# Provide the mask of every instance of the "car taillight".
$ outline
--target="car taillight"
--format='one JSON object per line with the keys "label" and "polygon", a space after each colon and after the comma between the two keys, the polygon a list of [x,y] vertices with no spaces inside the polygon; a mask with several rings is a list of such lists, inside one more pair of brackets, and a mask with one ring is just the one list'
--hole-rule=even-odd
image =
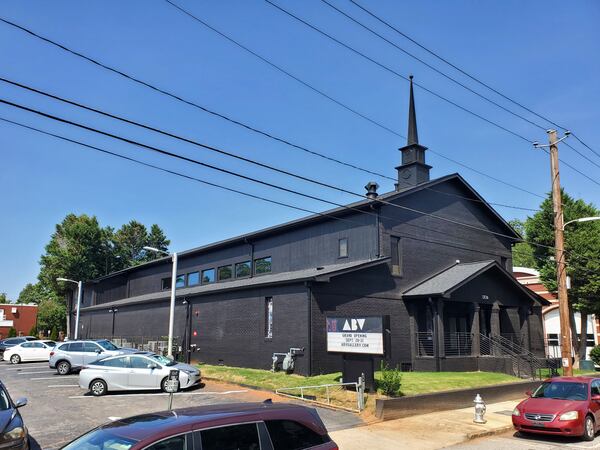
{"label": "car taillight", "polygon": [[52,356],[56,353],[53,351],[52,351],[50,352],[50,356]]}

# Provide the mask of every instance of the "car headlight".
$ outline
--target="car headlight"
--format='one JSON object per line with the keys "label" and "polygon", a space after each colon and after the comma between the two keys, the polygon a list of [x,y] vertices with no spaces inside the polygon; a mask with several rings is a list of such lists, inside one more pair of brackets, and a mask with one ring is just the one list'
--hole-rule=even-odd
{"label": "car headlight", "polygon": [[578,417],[578,411],[570,411],[560,415],[559,420],[564,421],[572,420],[576,420]]}
{"label": "car headlight", "polygon": [[0,437],[0,442],[5,443],[15,441],[21,439],[25,437],[25,431],[23,427],[19,426],[16,427],[3,433]]}
{"label": "car headlight", "polygon": [[182,369],[182,371],[189,375],[193,375],[196,374],[196,371],[184,369]]}
{"label": "car headlight", "polygon": [[517,409],[519,408],[514,408],[513,412],[512,413],[513,416],[519,416],[521,415],[519,410]]}

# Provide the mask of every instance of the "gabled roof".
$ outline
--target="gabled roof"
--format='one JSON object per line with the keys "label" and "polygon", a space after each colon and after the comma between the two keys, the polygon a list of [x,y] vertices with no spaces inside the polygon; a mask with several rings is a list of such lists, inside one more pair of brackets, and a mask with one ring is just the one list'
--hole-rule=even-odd
{"label": "gabled roof", "polygon": [[[327,282],[333,277],[379,265],[386,262],[390,259],[385,257],[369,260],[362,260],[293,271],[256,276],[249,278],[239,279],[179,289],[175,290],[177,297],[198,296],[236,290],[267,286],[286,284],[307,281]],[[169,299],[171,291],[160,291],[122,299],[82,308],[82,311],[88,311],[109,308],[115,306],[122,306]]]}
{"label": "gabled roof", "polygon": [[[318,214],[311,215],[273,226],[188,250],[178,252],[178,257],[183,257],[206,252],[244,242],[248,242],[264,236],[287,231],[311,224],[329,220],[333,217],[338,217],[354,213],[358,210],[369,208],[373,205],[384,204],[377,200],[390,201],[422,191],[452,180],[460,182],[473,196],[477,201],[497,219],[504,229],[504,234],[511,236],[520,241],[521,237],[490,204],[485,201],[461,175],[455,173],[413,186],[407,186],[397,191],[393,191],[379,195],[376,199],[365,199],[340,207],[328,210]],[[99,278],[94,281],[100,281],[115,276],[137,270],[168,261],[171,257],[167,256],[146,263],[124,269]]]}
{"label": "gabled roof", "polygon": [[488,260],[479,262],[465,263],[458,263],[430,277],[407,290],[403,294],[403,298],[438,297],[448,297],[455,291],[480,275],[493,268],[497,269],[519,290],[525,294],[531,299],[544,305],[549,304],[546,300],[524,287],[508,272],[495,260]]}

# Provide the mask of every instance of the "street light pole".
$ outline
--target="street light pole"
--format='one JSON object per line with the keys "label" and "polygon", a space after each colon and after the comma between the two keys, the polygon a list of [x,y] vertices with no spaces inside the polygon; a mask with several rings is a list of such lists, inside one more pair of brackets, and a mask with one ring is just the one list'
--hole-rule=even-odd
{"label": "street light pole", "polygon": [[[173,345],[174,321],[175,310],[176,290],[176,285],[178,265],[178,257],[177,252],[173,252],[170,256],[172,257],[172,266],[171,289],[171,293],[169,313],[168,342],[168,352],[167,356],[173,359],[173,353],[172,349]],[[169,255],[169,253],[165,251],[152,247],[145,246],[143,249],[154,252]]]}
{"label": "street light pole", "polygon": [[[80,308],[82,297],[83,281],[77,281],[65,278],[59,277],[56,281],[68,282],[72,283],[77,284],[78,288],[77,303],[76,320],[74,334],[74,340],[78,339],[79,322],[80,312]],[[69,320],[70,322],[70,315]]]}

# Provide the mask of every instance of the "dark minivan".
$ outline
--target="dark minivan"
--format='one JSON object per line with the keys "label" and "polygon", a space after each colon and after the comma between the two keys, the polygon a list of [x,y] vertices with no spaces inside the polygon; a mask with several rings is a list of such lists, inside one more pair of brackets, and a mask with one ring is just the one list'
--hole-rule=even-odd
{"label": "dark minivan", "polygon": [[87,433],[63,447],[62,450],[72,450],[84,448],[117,448],[121,450],[298,450],[306,449],[337,450],[337,446],[330,438],[324,425],[315,409],[298,405],[266,402],[262,403],[250,403],[224,404],[190,408],[140,415],[118,420],[101,426]]}

